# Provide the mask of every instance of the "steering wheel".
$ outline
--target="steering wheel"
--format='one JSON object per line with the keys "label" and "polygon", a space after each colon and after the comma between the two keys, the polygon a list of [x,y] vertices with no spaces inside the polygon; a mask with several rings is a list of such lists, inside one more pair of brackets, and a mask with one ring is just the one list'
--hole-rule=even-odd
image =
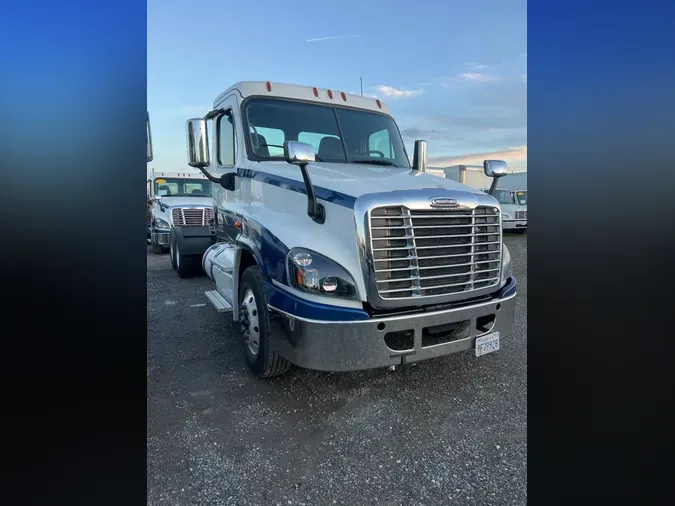
{"label": "steering wheel", "polygon": [[373,153],[377,153],[381,158],[385,158],[385,154],[382,152],[378,150],[368,150],[368,154]]}

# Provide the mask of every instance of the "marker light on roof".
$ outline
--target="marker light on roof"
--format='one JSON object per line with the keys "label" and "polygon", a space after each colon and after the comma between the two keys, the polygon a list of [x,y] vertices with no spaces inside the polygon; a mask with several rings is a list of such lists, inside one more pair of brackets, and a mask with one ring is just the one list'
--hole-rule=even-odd
{"label": "marker light on roof", "polygon": [[266,82],[266,87],[268,92],[271,92],[272,86],[271,88],[271,84],[268,80],[268,82]]}
{"label": "marker light on roof", "polygon": [[345,92],[341,92],[341,96],[343,100],[344,101],[348,100],[347,99]]}
{"label": "marker light on roof", "polygon": [[379,108],[381,109],[382,107],[382,105],[379,99],[376,99],[376,102]]}
{"label": "marker light on roof", "polygon": [[333,94],[331,90],[328,90],[327,92],[330,99],[333,99]]}
{"label": "marker light on roof", "polygon": [[315,86],[313,89],[313,92],[316,98],[317,97],[319,96],[318,90]]}

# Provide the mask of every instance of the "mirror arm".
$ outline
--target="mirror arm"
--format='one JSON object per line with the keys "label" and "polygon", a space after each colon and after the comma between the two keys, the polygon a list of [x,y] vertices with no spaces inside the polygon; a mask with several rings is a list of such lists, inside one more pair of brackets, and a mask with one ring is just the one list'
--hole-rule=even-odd
{"label": "mirror arm", "polygon": [[308,205],[307,213],[316,223],[321,224],[325,223],[325,207],[320,203],[318,203],[312,182],[311,181],[307,167],[307,163],[298,164],[302,174],[306,190],[307,191]]}
{"label": "mirror arm", "polygon": [[208,121],[209,120],[213,119],[225,112],[225,110],[221,108],[217,109],[215,109],[209,112],[205,115],[203,119]]}
{"label": "mirror arm", "polygon": [[492,196],[494,193],[496,189],[499,177],[493,177],[490,188],[488,191],[488,194]]}
{"label": "mirror arm", "polygon": [[195,167],[200,170],[209,181],[220,184],[222,178],[218,177],[216,177],[211,174],[202,167]]}

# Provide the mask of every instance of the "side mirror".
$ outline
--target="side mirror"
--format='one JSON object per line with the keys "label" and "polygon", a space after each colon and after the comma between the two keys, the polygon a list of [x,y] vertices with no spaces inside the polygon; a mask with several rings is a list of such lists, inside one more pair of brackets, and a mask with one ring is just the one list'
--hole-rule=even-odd
{"label": "side mirror", "polygon": [[284,143],[284,158],[288,163],[297,165],[302,164],[306,164],[311,162],[315,162],[316,156],[313,147],[307,143],[296,141],[288,141]]}
{"label": "side mirror", "polygon": [[301,171],[307,194],[308,201],[307,214],[314,221],[319,224],[325,223],[325,207],[317,201],[316,196],[307,167],[308,163],[315,162],[316,158],[314,150],[310,144],[296,141],[284,141],[284,158],[290,164],[298,165]]}
{"label": "side mirror", "polygon": [[493,195],[496,189],[497,185],[498,178],[502,177],[507,175],[507,165],[505,161],[497,160],[485,160],[483,164],[486,176],[493,178],[490,188],[487,193]]}
{"label": "side mirror", "polygon": [[489,177],[498,178],[507,175],[507,165],[505,161],[497,160],[485,160],[483,164],[485,175]]}
{"label": "side mirror", "polygon": [[427,168],[427,141],[421,140],[417,140],[414,144],[413,165],[412,169],[421,172],[426,172]]}
{"label": "side mirror", "polygon": [[147,163],[151,162],[153,159],[153,155],[152,144],[150,124],[149,116],[149,112],[147,110],[147,119],[146,123],[147,131]]}
{"label": "side mirror", "polygon": [[208,134],[208,125],[205,119],[199,118],[197,119],[191,119],[187,121],[187,153],[189,166],[202,169],[210,165],[210,156]]}

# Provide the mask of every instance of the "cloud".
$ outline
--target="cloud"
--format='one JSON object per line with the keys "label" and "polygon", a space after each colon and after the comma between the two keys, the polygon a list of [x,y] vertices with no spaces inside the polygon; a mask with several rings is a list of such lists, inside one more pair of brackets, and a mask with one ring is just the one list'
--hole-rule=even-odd
{"label": "cloud", "polygon": [[489,152],[473,153],[452,157],[445,156],[437,157],[430,157],[428,162],[432,165],[437,166],[472,165],[482,165],[483,161],[487,159],[497,159],[506,161],[511,168],[521,168],[527,166],[527,145],[522,146],[507,148],[507,150]]}
{"label": "cloud", "polygon": [[414,127],[410,127],[401,131],[402,138],[411,140],[435,138],[437,139],[444,138],[447,134],[447,132],[441,130],[431,129],[421,129]]}
{"label": "cloud", "polygon": [[471,62],[466,64],[466,67],[470,69],[477,70],[484,70],[488,68],[489,66],[485,64],[480,64],[475,62]]}
{"label": "cloud", "polygon": [[463,80],[467,81],[485,83],[489,82],[502,81],[502,76],[490,75],[481,73],[473,72],[459,73],[459,77]]}
{"label": "cloud", "polygon": [[359,35],[340,35],[336,36],[332,36],[316,38],[311,38],[306,40],[306,42],[310,43],[311,42],[315,42],[331,40],[348,39],[357,38],[361,36]]}
{"label": "cloud", "polygon": [[424,93],[424,89],[414,90],[397,89],[390,86],[379,85],[374,88],[384,96],[391,98],[398,98],[415,96]]}

